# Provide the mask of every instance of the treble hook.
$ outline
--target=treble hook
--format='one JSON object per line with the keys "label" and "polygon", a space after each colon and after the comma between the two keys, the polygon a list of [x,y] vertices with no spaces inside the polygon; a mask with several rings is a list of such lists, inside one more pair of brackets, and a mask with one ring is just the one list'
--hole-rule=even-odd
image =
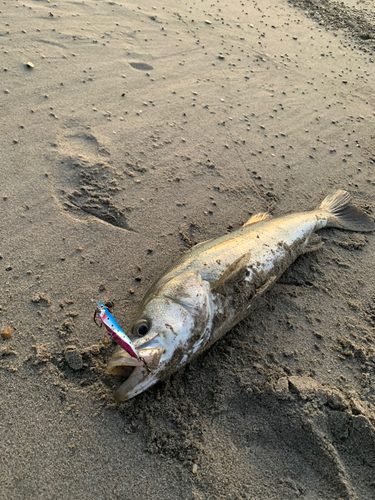
{"label": "treble hook", "polygon": [[99,313],[99,311],[97,307],[95,310],[93,319],[95,324],[99,327],[101,328],[102,327],[102,323],[101,321],[98,323],[97,324],[96,318]]}

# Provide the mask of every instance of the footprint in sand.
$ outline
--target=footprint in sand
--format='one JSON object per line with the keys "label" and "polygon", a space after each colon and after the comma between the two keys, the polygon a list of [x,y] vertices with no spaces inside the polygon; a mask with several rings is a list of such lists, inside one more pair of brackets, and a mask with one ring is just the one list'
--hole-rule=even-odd
{"label": "footprint in sand", "polygon": [[93,134],[86,131],[77,131],[63,137],[58,142],[59,167],[55,177],[55,197],[65,212],[68,212],[81,220],[95,219],[129,231],[133,231],[128,221],[127,214],[130,210],[124,204],[122,196],[125,181],[124,175],[109,163],[110,152],[97,139]]}

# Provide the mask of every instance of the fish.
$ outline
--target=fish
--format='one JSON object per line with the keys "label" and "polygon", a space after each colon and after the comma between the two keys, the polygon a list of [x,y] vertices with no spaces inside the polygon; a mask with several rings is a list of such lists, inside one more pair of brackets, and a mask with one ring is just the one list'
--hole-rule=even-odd
{"label": "fish", "polygon": [[238,230],[198,244],[185,253],[165,270],[148,291],[141,302],[129,333],[138,356],[134,357],[118,346],[107,364],[106,373],[127,377],[113,395],[120,402],[133,398],[160,381],[165,380],[211,346],[238,323],[249,315],[259,299],[300,255],[320,249],[322,245],[321,237],[314,232],[331,227],[354,231],[369,232],[375,229],[374,220],[360,208],[352,204],[349,193],[341,189],[335,193],[327,196],[317,208],[311,211],[289,214],[274,219],[269,213],[260,213],[253,216]]}

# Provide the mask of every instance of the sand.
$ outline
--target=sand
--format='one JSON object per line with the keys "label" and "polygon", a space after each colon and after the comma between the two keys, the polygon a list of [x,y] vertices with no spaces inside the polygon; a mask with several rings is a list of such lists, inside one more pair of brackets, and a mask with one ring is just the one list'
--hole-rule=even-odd
{"label": "sand", "polygon": [[7,330],[0,342],[0,499],[9,499],[174,499],[310,500],[375,498],[375,294],[375,235],[345,232],[335,229],[321,231],[325,248],[299,258],[247,318],[183,371],[132,400],[118,406],[111,396],[120,381],[105,374],[105,366],[115,346],[92,321],[96,301],[114,301],[114,316],[124,328],[130,325],[136,306],[163,268],[193,244],[238,228],[252,214],[267,210],[275,215],[314,208],[328,194],[338,189],[348,189],[357,204],[374,217],[375,10],[372,2],[254,1],[139,2],[45,1],[4,1],[1,6],[0,55],[0,146],[1,156],[0,331]]}

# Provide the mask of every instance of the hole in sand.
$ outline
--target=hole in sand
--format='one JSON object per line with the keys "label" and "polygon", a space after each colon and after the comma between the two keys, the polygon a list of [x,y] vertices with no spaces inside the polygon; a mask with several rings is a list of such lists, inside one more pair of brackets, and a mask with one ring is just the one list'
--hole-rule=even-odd
{"label": "hole in sand", "polygon": [[153,70],[154,68],[150,65],[146,63],[140,62],[131,62],[130,64],[133,68],[138,70],[145,71]]}

